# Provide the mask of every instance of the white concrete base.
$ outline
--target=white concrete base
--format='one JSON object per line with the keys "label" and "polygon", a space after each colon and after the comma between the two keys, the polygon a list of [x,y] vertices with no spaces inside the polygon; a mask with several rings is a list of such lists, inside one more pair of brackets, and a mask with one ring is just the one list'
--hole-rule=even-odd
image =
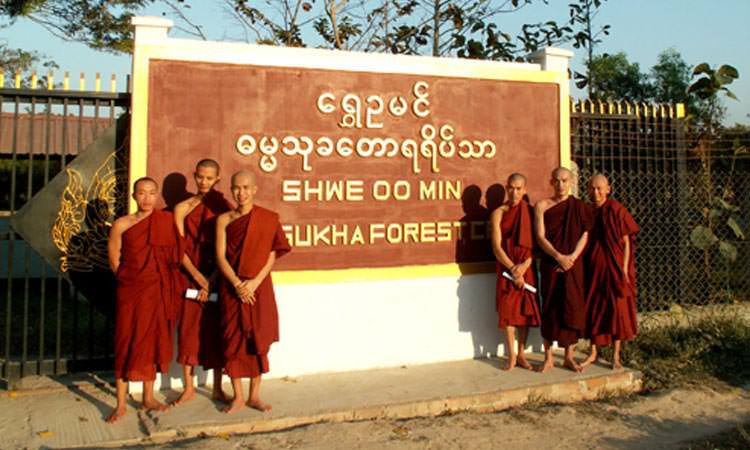
{"label": "white concrete base", "polygon": [[[495,274],[490,274],[471,275],[403,280],[372,281],[311,285],[278,285],[276,291],[280,322],[280,342],[273,345],[269,356],[271,368],[268,378],[276,378],[328,372],[340,372],[460,360],[505,354],[504,335],[498,328],[495,301]],[[156,388],[182,388],[181,367],[175,363],[170,368],[170,372],[157,379]],[[537,328],[531,330],[528,340],[528,351],[542,351],[542,339]],[[197,370],[196,381],[201,384],[212,384],[212,374]],[[141,389],[140,382],[132,386],[133,392]]]}

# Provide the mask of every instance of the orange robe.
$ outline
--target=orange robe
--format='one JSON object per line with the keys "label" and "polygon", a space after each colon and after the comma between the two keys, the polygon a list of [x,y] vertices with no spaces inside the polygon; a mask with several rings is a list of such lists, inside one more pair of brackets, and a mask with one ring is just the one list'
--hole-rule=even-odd
{"label": "orange robe", "polygon": [[[594,224],[590,234],[588,251],[586,256],[588,289],[587,304],[587,337],[596,345],[609,345],[615,340],[632,340],[637,334],[636,306],[635,235],[640,229],[627,209],[615,200],[609,199],[600,207],[595,209]],[[624,249],[623,236],[629,239],[630,251],[627,277],[623,271]]]}
{"label": "orange robe", "polygon": [[[219,307],[217,302],[199,302],[198,300],[184,298],[185,290],[189,288],[201,289],[183,267],[182,271],[183,287],[179,293],[183,304],[178,331],[178,364],[194,366],[199,364],[206,369],[219,369],[223,367],[223,361]],[[186,254],[197,269],[208,278],[216,271],[215,256],[215,226],[216,216],[230,210],[231,206],[221,193],[211,190],[194,209],[185,217],[183,246]]]}
{"label": "orange robe", "polygon": [[[243,304],[236,294],[233,286],[224,279],[220,287],[220,307],[226,371],[231,378],[256,377],[269,370],[267,354],[272,343],[279,340],[278,317],[271,274],[268,274],[255,291],[255,304]],[[271,252],[275,250],[277,259],[289,252],[291,248],[281,227],[278,214],[256,205],[250,212],[227,225],[226,232],[226,259],[241,279],[252,279],[262,270]]]}
{"label": "orange robe", "polygon": [[[496,293],[496,302],[500,328],[511,326],[539,326],[540,320],[539,308],[535,294],[525,289],[516,287],[513,282],[502,276],[503,271],[511,272],[498,261],[496,265],[497,274]],[[515,263],[520,263],[531,257],[534,245],[531,206],[523,199],[519,204],[504,211],[501,222],[502,247],[508,257]],[[524,275],[525,282],[533,286],[537,286],[533,266]]]}
{"label": "orange robe", "polygon": [[[586,312],[585,307],[584,256],[579,257],[571,269],[564,272],[558,271],[558,262],[545,253],[540,264],[541,283],[540,283],[543,302],[541,331],[543,338],[549,341],[557,341],[559,346],[567,346],[575,343],[584,336]],[[572,253],[584,232],[588,232],[591,228],[593,218],[590,207],[580,200],[571,196],[569,198],[546,210],[544,214],[545,236],[555,249],[564,254]]]}
{"label": "orange robe", "polygon": [[147,217],[125,231],[122,236],[121,261],[117,273],[117,295],[115,329],[115,377],[133,381],[145,381],[154,380],[157,372],[166,372],[172,357],[174,323],[177,319],[180,305],[176,300],[179,287],[178,266],[180,252],[178,236],[171,213],[155,210]]}

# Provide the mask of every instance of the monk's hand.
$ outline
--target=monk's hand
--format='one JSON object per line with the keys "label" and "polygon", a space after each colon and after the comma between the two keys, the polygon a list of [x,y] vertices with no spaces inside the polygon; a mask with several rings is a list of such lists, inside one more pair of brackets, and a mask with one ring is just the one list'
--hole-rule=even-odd
{"label": "monk's hand", "polygon": [[523,277],[515,277],[513,281],[513,283],[517,288],[522,289],[523,289],[525,283]]}
{"label": "monk's hand", "polygon": [[208,296],[209,292],[208,289],[205,289],[201,288],[198,293],[197,297],[195,298],[200,302],[205,302],[208,300]]}
{"label": "monk's hand", "polygon": [[570,270],[573,266],[575,262],[575,257],[574,259],[572,255],[561,255],[557,260],[558,263],[562,271],[566,271]]}
{"label": "monk's hand", "polygon": [[526,265],[522,263],[519,263],[511,267],[511,272],[512,276],[516,279],[518,278],[522,278],[527,269]]}

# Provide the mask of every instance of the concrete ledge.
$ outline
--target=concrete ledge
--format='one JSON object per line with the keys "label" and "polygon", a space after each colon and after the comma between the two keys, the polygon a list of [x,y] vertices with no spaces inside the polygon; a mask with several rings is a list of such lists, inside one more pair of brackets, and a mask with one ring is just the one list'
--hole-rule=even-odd
{"label": "concrete ledge", "polygon": [[[556,367],[543,375],[518,368],[511,372],[499,370],[500,360],[493,358],[413,366],[267,380],[263,382],[262,397],[274,406],[273,412],[263,413],[246,408],[230,416],[220,412],[222,405],[211,401],[205,388],[200,388],[197,397],[192,401],[163,413],[155,414],[129,411],[119,424],[109,425],[103,421],[115,403],[112,390],[98,381],[88,385],[80,380],[63,383],[63,391],[39,384],[37,394],[0,397],[0,409],[26,412],[13,421],[30,424],[28,430],[19,430],[19,437],[9,436],[9,445],[55,448],[109,448],[148,443],[159,443],[213,436],[276,431],[325,422],[346,422],[380,419],[403,419],[432,416],[468,411],[493,412],[525,404],[545,402],[564,403],[595,399],[607,393],[635,392],[641,388],[641,373],[629,370],[614,371],[602,366],[593,366],[581,375]],[[163,391],[159,395],[166,401],[176,399],[178,392]],[[541,362],[541,355],[533,355],[530,359],[533,365]]]}

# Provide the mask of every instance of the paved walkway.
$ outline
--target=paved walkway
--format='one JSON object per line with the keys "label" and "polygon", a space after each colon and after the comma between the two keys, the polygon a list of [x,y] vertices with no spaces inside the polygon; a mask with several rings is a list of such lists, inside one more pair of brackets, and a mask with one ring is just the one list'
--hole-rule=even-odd
{"label": "paved walkway", "polygon": [[[116,425],[107,425],[104,420],[115,402],[113,389],[106,383],[97,383],[95,377],[31,380],[32,389],[14,392],[4,392],[0,398],[0,430],[4,448],[29,448],[115,447],[120,445],[177,440],[203,435],[220,435],[278,430],[311,423],[351,421],[381,418],[405,418],[471,410],[478,411],[495,411],[531,401],[567,402],[595,398],[604,391],[637,390],[640,386],[640,373],[628,370],[614,372],[607,367],[592,366],[580,375],[556,367],[544,375],[517,368],[510,373],[499,370],[499,359],[463,361],[405,367],[267,380],[262,384],[263,399],[273,404],[273,412],[261,413],[248,408],[232,415],[222,414],[220,405],[211,401],[207,389],[201,388],[196,400],[162,413],[143,413],[132,410]],[[173,400],[179,393],[163,390],[158,396],[165,401]],[[540,361],[541,355],[534,355],[531,362]]]}

